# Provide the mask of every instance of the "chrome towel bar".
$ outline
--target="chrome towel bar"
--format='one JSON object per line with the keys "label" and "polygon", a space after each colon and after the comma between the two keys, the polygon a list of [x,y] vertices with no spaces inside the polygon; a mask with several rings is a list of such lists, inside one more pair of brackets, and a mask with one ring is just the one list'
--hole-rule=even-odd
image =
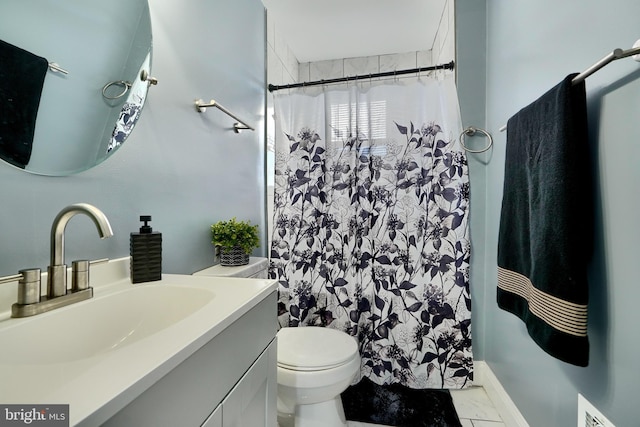
{"label": "chrome towel bar", "polygon": [[58,72],[64,74],[68,74],[68,71],[60,67],[59,64],[58,64],[54,62],[50,62],[48,63],[48,67],[51,71],[56,72]]}
{"label": "chrome towel bar", "polygon": [[[577,84],[583,81],[588,77],[607,65],[613,61],[631,56],[633,56],[636,61],[640,62],[640,40],[638,40],[631,49],[625,50],[618,48],[615,49],[600,60],[572,79],[572,84]],[[506,130],[507,126],[505,125],[499,128],[500,133]]]}
{"label": "chrome towel bar", "polygon": [[250,130],[254,131],[255,129],[240,119],[228,110],[214,100],[212,99],[209,103],[205,103],[202,99],[197,99],[195,102],[196,110],[201,113],[206,111],[206,107],[214,107],[220,110],[237,121],[233,126],[236,133],[240,133],[241,130]]}

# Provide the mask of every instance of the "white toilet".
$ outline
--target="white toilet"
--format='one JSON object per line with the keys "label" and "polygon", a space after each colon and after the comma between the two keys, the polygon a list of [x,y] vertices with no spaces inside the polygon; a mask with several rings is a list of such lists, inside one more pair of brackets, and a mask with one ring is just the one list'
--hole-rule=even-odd
{"label": "white toilet", "polygon": [[328,328],[318,327],[289,327],[280,329],[277,335],[277,347],[278,417],[284,425],[288,418],[294,418],[294,427],[345,427],[346,421],[340,395],[351,383],[360,368],[360,360],[356,340],[344,332]]}
{"label": "white toilet", "polygon": [[[280,329],[277,335],[277,346],[278,420],[282,427],[346,427],[346,421],[340,395],[351,383],[360,368],[360,358],[355,338],[343,332],[334,329],[321,327],[288,327]],[[217,265],[194,273],[193,275],[267,278],[268,259],[251,257],[248,266],[224,267]]]}

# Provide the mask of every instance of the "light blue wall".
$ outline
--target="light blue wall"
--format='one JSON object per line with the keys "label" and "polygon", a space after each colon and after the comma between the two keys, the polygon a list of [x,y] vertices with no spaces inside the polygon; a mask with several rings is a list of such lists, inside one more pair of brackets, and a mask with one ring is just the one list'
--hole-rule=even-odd
{"label": "light blue wall", "polygon": [[[55,178],[31,175],[0,162],[0,275],[16,274],[19,269],[33,266],[45,269],[49,262],[49,238],[52,219],[66,205],[78,202],[92,203],[105,212],[114,230],[114,237],[100,242],[94,226],[83,214],[72,219],[67,226],[66,261],[82,258],[120,257],[129,255],[129,233],[138,229],[140,214],[152,214],[154,230],[163,232],[163,271],[169,273],[191,273],[214,263],[209,226],[215,221],[236,216],[265,228],[264,135],[265,71],[265,30],[264,9],[260,0],[184,0],[179,2],[166,0],[149,0],[154,38],[152,75],[158,78],[159,85],[151,87],[147,104],[135,130],[123,147],[104,163],[86,172],[69,177]],[[256,131],[236,134],[230,129],[235,121],[216,109],[209,109],[203,115],[196,112],[193,103],[196,98],[215,99],[230,110],[256,127]],[[264,245],[256,254],[266,254]]]}
{"label": "light blue wall", "polygon": [[[595,157],[596,207],[595,253],[590,268],[589,333],[591,345],[590,365],[586,368],[578,368],[553,359],[535,345],[528,335],[521,321],[496,306],[496,251],[503,183],[505,134],[498,131],[509,117],[544,93],[569,73],[582,71],[617,47],[628,49],[640,36],[637,19],[640,14],[640,2],[633,0],[531,1],[491,0],[487,1],[486,20],[479,11],[476,26],[486,25],[486,110],[487,128],[495,137],[495,147],[485,170],[472,169],[472,191],[485,186],[485,281],[475,284],[476,299],[483,301],[474,307],[476,315],[483,318],[482,329],[474,331],[482,343],[484,358],[532,427],[574,426],[577,422],[577,395],[582,393],[617,426],[638,426],[637,389],[640,379],[637,361],[640,351],[640,311],[636,308],[640,297],[638,273],[640,192],[640,145],[636,136],[640,105],[640,64],[629,58],[616,61],[587,79],[587,89],[590,133],[583,149],[592,151]],[[477,7],[475,0],[458,0],[458,16]],[[458,35],[478,33],[468,19],[463,26],[458,23]]]}
{"label": "light blue wall", "polygon": [[[455,17],[456,35],[456,73],[458,94],[463,127],[485,128],[486,115],[485,111],[486,95],[486,49],[485,4],[484,0],[468,0],[463,3],[457,0]],[[470,203],[470,225],[472,252],[470,271],[470,282],[472,302],[472,313],[473,353],[476,360],[484,360],[484,346],[483,339],[486,322],[481,308],[484,304],[485,294],[484,278],[486,251],[484,246],[485,234],[486,165],[490,158],[492,151],[481,153],[467,153],[471,178]],[[489,142],[477,132],[476,136],[466,138],[465,143],[473,149],[479,150]]]}

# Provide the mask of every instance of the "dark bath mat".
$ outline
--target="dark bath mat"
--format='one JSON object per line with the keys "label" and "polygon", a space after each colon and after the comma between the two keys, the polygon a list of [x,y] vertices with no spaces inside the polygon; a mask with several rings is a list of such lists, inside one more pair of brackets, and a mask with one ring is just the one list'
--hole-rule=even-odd
{"label": "dark bath mat", "polygon": [[381,386],[374,383],[367,378],[363,378],[358,384],[349,387],[341,396],[347,420],[401,427],[461,427],[449,390],[414,390],[398,384]]}

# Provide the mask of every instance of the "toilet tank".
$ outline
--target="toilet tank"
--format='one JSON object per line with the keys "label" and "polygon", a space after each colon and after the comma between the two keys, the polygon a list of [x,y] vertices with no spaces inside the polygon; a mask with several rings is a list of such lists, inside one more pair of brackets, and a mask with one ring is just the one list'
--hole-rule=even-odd
{"label": "toilet tank", "polygon": [[215,265],[193,273],[193,275],[210,276],[233,277],[267,279],[268,259],[260,257],[250,257],[249,263],[241,266],[229,266]]}

